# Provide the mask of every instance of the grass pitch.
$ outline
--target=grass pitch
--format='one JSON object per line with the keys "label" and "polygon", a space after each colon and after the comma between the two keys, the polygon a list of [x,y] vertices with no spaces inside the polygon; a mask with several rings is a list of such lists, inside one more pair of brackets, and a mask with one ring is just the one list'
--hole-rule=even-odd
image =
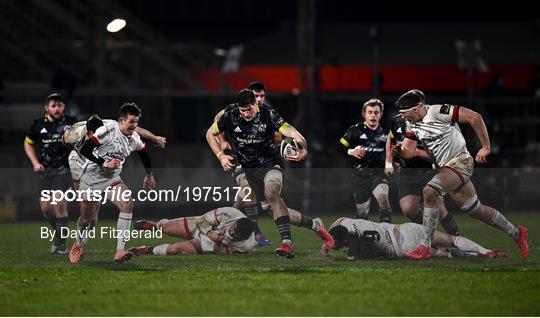
{"label": "grass pitch", "polygon": [[[212,255],[168,256],[141,256],[124,265],[112,264],[113,251],[117,241],[110,239],[92,239],[87,247],[81,264],[71,266],[67,255],[48,255],[49,242],[39,238],[39,226],[46,226],[45,222],[0,224],[0,315],[33,316],[247,316],[460,316],[540,316],[540,262],[538,257],[540,233],[540,214],[508,214],[511,221],[528,226],[531,254],[528,261],[521,260],[517,247],[505,234],[461,213],[457,218],[462,234],[489,248],[494,247],[506,250],[511,256],[503,259],[435,259],[419,262],[404,260],[347,261],[342,252],[332,252],[330,259],[319,255],[321,242],[311,231],[293,227],[293,236],[296,258],[291,260],[282,259],[273,255],[279,236],[270,218],[261,218],[262,231],[272,240],[272,246],[259,249],[250,254],[224,257]],[[157,244],[158,240],[133,239],[127,246],[150,245]],[[336,217],[327,216],[323,219],[328,226]],[[97,226],[113,226],[114,222],[102,222]],[[403,218],[395,217],[395,223],[403,222]],[[170,237],[158,242],[174,242]]]}

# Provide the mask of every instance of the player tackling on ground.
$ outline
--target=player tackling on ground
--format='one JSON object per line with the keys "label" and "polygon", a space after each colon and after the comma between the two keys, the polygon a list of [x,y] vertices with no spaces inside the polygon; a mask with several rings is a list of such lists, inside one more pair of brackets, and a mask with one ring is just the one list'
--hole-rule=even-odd
{"label": "player tackling on ground", "polygon": [[[405,252],[415,248],[422,240],[424,231],[422,225],[410,222],[402,224],[378,223],[361,219],[354,219],[343,217],[337,220],[330,226],[329,233],[333,236],[336,250],[347,248],[348,259],[362,259],[382,257],[387,258],[403,258]],[[431,244],[429,248],[434,257],[459,257],[482,256],[488,258],[506,257],[506,252],[487,249],[467,238],[448,234],[435,230]]]}
{"label": "player tackling on ground", "polygon": [[249,219],[238,209],[231,207],[219,207],[200,216],[184,217],[171,220],[163,219],[156,223],[151,221],[145,220],[137,221],[134,227],[138,230],[148,230],[157,229],[162,231],[166,235],[185,239],[185,241],[169,244],[163,244],[155,246],[144,246],[132,248],[129,250],[136,255],[144,255],[148,254],[159,255],[193,254],[210,253],[225,255],[235,253],[245,253],[251,251],[257,244],[254,233],[254,223]]}
{"label": "player tackling on ground", "polygon": [[[407,121],[407,128],[406,137],[402,145],[395,146],[401,157],[408,159],[414,156],[415,150],[418,142],[422,143],[438,170],[436,174],[428,183],[423,191],[424,201],[423,220],[424,236],[421,244],[405,254],[408,258],[418,260],[429,259],[432,254],[430,247],[432,243],[433,234],[438,222],[438,199],[448,193],[456,204],[464,211],[468,212],[471,217],[479,219],[488,224],[503,231],[512,237],[520,249],[523,258],[527,259],[529,253],[527,239],[527,230],[525,226],[517,227],[511,223],[498,211],[481,203],[478,198],[473,184],[470,179],[473,173],[475,159],[477,163],[485,163],[490,151],[490,143],[487,130],[481,115],[467,108],[448,104],[436,105],[428,105],[424,103],[422,96],[417,90],[411,90],[400,97],[396,103],[396,108]],[[478,152],[474,160],[466,149],[466,142],[456,123],[470,124],[483,146]]]}

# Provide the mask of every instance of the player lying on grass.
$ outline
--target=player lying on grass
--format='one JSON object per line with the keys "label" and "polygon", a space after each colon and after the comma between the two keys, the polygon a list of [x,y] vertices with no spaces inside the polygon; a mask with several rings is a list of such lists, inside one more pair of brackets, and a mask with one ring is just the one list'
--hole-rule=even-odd
{"label": "player lying on grass", "polygon": [[[394,224],[373,222],[361,219],[354,219],[343,217],[335,221],[331,226],[329,232],[333,236],[335,244],[335,250],[347,247],[348,258],[351,259],[385,257],[386,258],[401,258],[405,257],[405,253],[416,248],[423,238],[423,226],[415,223]],[[433,237],[431,248],[433,257],[458,257],[483,256],[488,258],[505,257],[506,253],[502,251],[487,249],[469,239],[462,236],[455,236],[435,230]]]}
{"label": "player lying on grass", "polygon": [[208,212],[201,216],[185,217],[170,220],[164,219],[156,223],[151,221],[143,220],[136,222],[134,226],[137,230],[142,230],[161,229],[165,235],[186,239],[183,241],[172,244],[164,244],[156,246],[143,246],[130,249],[133,254],[138,255],[150,254],[159,255],[192,254],[211,253],[227,255],[236,252],[244,253],[251,251],[257,244],[255,239],[253,222],[246,217],[240,210],[232,207],[222,207]]}

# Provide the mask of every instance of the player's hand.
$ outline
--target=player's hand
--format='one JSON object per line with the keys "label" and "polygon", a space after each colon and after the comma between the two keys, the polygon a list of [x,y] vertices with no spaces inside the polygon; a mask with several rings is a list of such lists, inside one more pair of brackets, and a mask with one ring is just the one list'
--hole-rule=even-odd
{"label": "player's hand", "polygon": [[229,142],[225,141],[221,141],[223,142],[220,142],[220,147],[222,152],[223,151],[232,150],[232,148]]}
{"label": "player's hand", "polygon": [[396,145],[392,145],[391,148],[391,153],[392,157],[395,157],[400,155],[401,147],[401,145],[397,144]]}
{"label": "player's hand", "polygon": [[121,165],[121,161],[117,159],[113,159],[109,161],[108,161],[103,164],[103,167],[109,169],[113,170],[117,168]]}
{"label": "player's hand", "polygon": [[286,158],[285,159],[289,161],[300,161],[304,159],[307,155],[308,153],[307,149],[301,148],[297,148],[296,151],[296,155],[292,156],[286,156]]}
{"label": "player's hand", "polygon": [[151,174],[146,174],[143,183],[143,188],[147,190],[152,190],[156,188],[156,182],[153,173],[149,173]]}
{"label": "player's hand", "polygon": [[152,141],[154,146],[158,148],[165,148],[166,144],[166,138],[161,136],[156,136]]}
{"label": "player's hand", "polygon": [[391,162],[386,162],[384,172],[387,177],[389,177],[393,175],[394,174],[394,170],[393,163]]}
{"label": "player's hand", "polygon": [[486,147],[482,147],[478,152],[476,155],[475,159],[477,163],[487,163],[487,157],[490,153],[490,149]]}
{"label": "player's hand", "polygon": [[39,173],[39,172],[43,172],[45,171],[44,166],[40,163],[37,164],[33,166],[34,172]]}
{"label": "player's hand", "polygon": [[205,235],[213,241],[216,242],[220,243],[221,242],[222,234],[214,231],[210,231]]}
{"label": "player's hand", "polygon": [[224,154],[222,154],[219,159],[224,171],[228,171],[232,169],[235,165],[231,161],[235,159],[232,156]]}
{"label": "player's hand", "polygon": [[366,152],[361,146],[358,146],[353,149],[349,149],[347,154],[358,159],[362,159],[365,156]]}

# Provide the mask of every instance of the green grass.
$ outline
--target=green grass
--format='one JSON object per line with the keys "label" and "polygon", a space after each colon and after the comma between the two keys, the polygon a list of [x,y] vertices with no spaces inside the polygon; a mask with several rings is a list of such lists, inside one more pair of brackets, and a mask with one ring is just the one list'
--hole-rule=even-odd
{"label": "green grass", "polygon": [[[402,316],[540,316],[540,263],[538,259],[540,224],[540,214],[510,214],[510,220],[529,227],[531,255],[528,261],[521,260],[516,245],[504,234],[464,215],[457,215],[461,233],[487,247],[495,247],[507,250],[511,256],[503,259],[436,259],[420,262],[395,260],[347,261],[342,253],[334,252],[330,258],[319,256],[320,240],[309,230],[294,228],[293,235],[297,257],[291,260],[277,258],[272,252],[279,237],[270,218],[262,218],[262,229],[272,241],[272,248],[266,247],[249,254],[224,257],[212,255],[200,255],[160,257],[154,256],[138,257],[123,266],[111,263],[116,240],[108,239],[92,240],[85,251],[85,256],[81,264],[71,266],[66,255],[48,255],[49,242],[39,238],[39,228],[46,222],[0,224],[0,315],[55,316],[187,316]],[[129,246],[157,243],[158,241],[138,239],[130,241]],[[326,225],[337,217],[325,217]],[[98,226],[113,225],[113,222],[101,222]],[[159,242],[174,242],[169,237]]]}

